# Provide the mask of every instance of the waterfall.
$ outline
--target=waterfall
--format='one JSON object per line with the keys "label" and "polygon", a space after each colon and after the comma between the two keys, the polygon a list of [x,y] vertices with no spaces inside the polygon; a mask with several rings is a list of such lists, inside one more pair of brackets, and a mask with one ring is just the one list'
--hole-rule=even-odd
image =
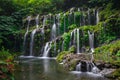
{"label": "waterfall", "polygon": [[36,29],[34,29],[31,34],[31,38],[30,45],[30,56],[33,56],[33,52],[34,40],[34,36],[36,32]]}
{"label": "waterfall", "polygon": [[90,47],[92,54],[94,51],[94,33],[90,33],[88,30],[89,40]]}
{"label": "waterfall", "polygon": [[[79,18],[79,26],[81,26],[81,15]],[[79,14],[81,12],[79,7],[78,10]]]}
{"label": "waterfall", "polygon": [[28,16],[27,19],[28,23],[27,28],[27,30],[24,36],[23,47],[24,50],[23,51],[24,55],[25,53],[26,40],[29,30],[30,20],[31,22],[31,16]]}
{"label": "waterfall", "polygon": [[39,15],[37,15],[36,20],[36,27],[38,30],[39,24]]}
{"label": "waterfall", "polygon": [[66,32],[66,22],[65,18],[66,16],[64,12],[64,32]]}
{"label": "waterfall", "polygon": [[[56,37],[56,29],[57,31],[55,21],[54,19],[54,23],[52,27],[52,39],[53,41]],[[55,42],[54,45],[54,53],[56,53],[56,41],[53,42]]]}
{"label": "waterfall", "polygon": [[80,8],[78,8],[78,12],[80,12]]}
{"label": "waterfall", "polygon": [[79,29],[77,29],[77,53],[79,54],[80,53],[79,48],[80,50],[79,43]]}
{"label": "waterfall", "polygon": [[81,63],[79,62],[76,66],[76,71],[81,71]]}
{"label": "waterfall", "polygon": [[27,19],[28,20],[27,31],[28,32],[31,19],[31,16],[28,16]]}
{"label": "waterfall", "polygon": [[[51,43],[53,42],[47,42],[45,46],[44,45],[43,57],[48,57],[48,54],[51,48]],[[52,27],[51,34],[51,40],[53,41],[56,37],[56,30],[55,17],[54,18],[54,23]],[[54,46],[54,50],[56,53],[56,40]],[[46,20],[46,19],[45,18],[45,20]],[[44,23],[44,20],[43,21]]]}
{"label": "waterfall", "polygon": [[76,23],[76,19],[75,12],[74,13],[74,25]]}
{"label": "waterfall", "polygon": [[57,20],[58,22],[57,21],[58,29],[58,37],[60,34],[60,14],[61,13],[57,14]]}
{"label": "waterfall", "polygon": [[71,33],[71,37],[70,46],[74,45],[77,46],[77,51],[76,51],[78,55],[80,52],[80,41],[79,34],[80,36],[79,31],[79,29],[74,29]]}
{"label": "waterfall", "polygon": [[92,61],[92,64],[93,66],[91,71],[96,74],[99,73],[100,70],[96,67],[94,63]]}
{"label": "waterfall", "polygon": [[46,22],[47,18],[48,17],[44,16],[43,23],[43,27],[47,26],[46,25]]}
{"label": "waterfall", "polygon": [[96,15],[96,24],[100,23],[99,22],[99,10],[97,10]]}
{"label": "waterfall", "polygon": [[47,42],[44,48],[43,57],[48,57],[48,54],[51,48],[51,42]]}
{"label": "waterfall", "polygon": [[30,56],[33,56],[33,51],[34,41],[34,37],[39,25],[38,26],[39,22],[39,16],[38,14],[35,20],[36,20],[36,29],[33,30],[31,34],[31,38],[30,45]]}
{"label": "waterfall", "polygon": [[73,31],[74,35],[73,44],[76,45],[76,30],[78,29],[74,29]]}
{"label": "waterfall", "polygon": [[91,72],[96,74],[100,72],[100,70],[95,66],[93,62],[85,61],[81,61],[83,62],[79,62],[76,66],[76,71],[87,72]]}
{"label": "waterfall", "polygon": [[96,12],[94,8],[93,11],[93,24],[96,25]]}
{"label": "waterfall", "polygon": [[91,22],[90,19],[91,21],[90,16],[90,9],[88,7],[88,25],[92,24],[91,23]]}
{"label": "waterfall", "polygon": [[62,42],[62,51],[64,51],[64,39]]}
{"label": "waterfall", "polygon": [[51,38],[52,36],[52,40],[56,38],[56,24],[54,23],[52,27],[52,31],[51,34],[52,32]]}
{"label": "waterfall", "polygon": [[72,30],[70,37],[70,46],[72,46],[73,42],[73,32]]}

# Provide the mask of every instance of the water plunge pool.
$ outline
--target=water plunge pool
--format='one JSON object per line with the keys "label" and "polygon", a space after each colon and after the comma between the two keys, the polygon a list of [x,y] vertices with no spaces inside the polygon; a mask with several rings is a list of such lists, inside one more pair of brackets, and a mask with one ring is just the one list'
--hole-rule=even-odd
{"label": "water plunge pool", "polygon": [[34,58],[36,57],[27,58],[23,57],[25,58],[20,58],[19,60],[20,62],[17,66],[16,64],[15,70],[16,68],[15,73],[15,80],[109,80],[99,75],[94,75],[90,73],[83,73],[75,71],[70,72],[66,72],[63,68],[62,65],[58,64],[55,59],[45,58]]}

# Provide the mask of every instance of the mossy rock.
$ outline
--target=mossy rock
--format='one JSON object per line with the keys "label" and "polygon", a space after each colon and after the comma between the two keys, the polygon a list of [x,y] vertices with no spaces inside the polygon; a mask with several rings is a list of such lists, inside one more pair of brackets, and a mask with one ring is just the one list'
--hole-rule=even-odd
{"label": "mossy rock", "polygon": [[75,46],[71,46],[69,49],[69,50],[71,53],[75,53],[76,49]]}
{"label": "mossy rock", "polygon": [[66,55],[71,53],[68,51],[63,51],[59,53],[57,57],[57,61],[60,62],[62,62],[64,58],[65,54]]}

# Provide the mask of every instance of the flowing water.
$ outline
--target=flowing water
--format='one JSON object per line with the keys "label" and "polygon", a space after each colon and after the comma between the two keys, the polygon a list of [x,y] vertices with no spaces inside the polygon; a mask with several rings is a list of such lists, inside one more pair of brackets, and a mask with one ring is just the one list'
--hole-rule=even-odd
{"label": "flowing water", "polygon": [[20,62],[17,66],[16,64],[15,76],[15,80],[109,80],[107,79],[106,79],[103,77],[99,75],[94,75],[90,73],[86,72],[85,74],[85,72],[83,73],[76,71],[68,72],[64,71],[63,67],[59,64],[57,63],[55,59],[51,59],[47,58],[49,59],[39,58],[23,58],[19,59],[20,61]]}
{"label": "flowing water", "polygon": [[88,30],[89,40],[89,41],[91,52],[94,52],[94,32],[92,33],[91,34]]}
{"label": "flowing water", "polygon": [[96,15],[96,24],[100,23],[99,22],[99,10],[97,10]]}
{"label": "flowing water", "polygon": [[51,48],[51,42],[47,42],[44,48],[43,57],[48,57],[48,54]]}
{"label": "flowing water", "polygon": [[36,31],[36,29],[34,29],[31,34],[31,38],[30,45],[30,56],[33,56],[33,52],[34,42],[34,38]]}
{"label": "flowing water", "polygon": [[89,22],[91,22],[90,19],[91,21],[90,16],[90,9],[88,7],[88,25],[92,24]]}
{"label": "flowing water", "polygon": [[64,32],[66,32],[66,18],[65,20],[66,15],[64,13]]}
{"label": "flowing water", "polygon": [[26,44],[26,41],[29,30],[30,20],[31,22],[31,16],[28,16],[27,19],[28,23],[27,28],[27,30],[24,36],[23,47],[23,54],[25,54],[25,52],[26,46],[25,48]]}
{"label": "flowing water", "polygon": [[39,15],[37,15],[35,22],[36,20],[36,28],[40,27],[39,26]]}
{"label": "flowing water", "polygon": [[80,47],[79,43],[80,44],[79,40],[80,42],[79,35],[79,29],[77,29],[77,51],[78,55],[80,52],[79,48],[80,49],[79,45]]}

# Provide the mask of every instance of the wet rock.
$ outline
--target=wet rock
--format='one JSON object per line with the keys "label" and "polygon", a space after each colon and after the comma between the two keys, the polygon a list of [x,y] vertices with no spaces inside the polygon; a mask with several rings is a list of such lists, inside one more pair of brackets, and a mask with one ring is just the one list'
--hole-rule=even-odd
{"label": "wet rock", "polygon": [[101,71],[96,67],[93,67],[92,70],[93,73],[97,74]]}
{"label": "wet rock", "polygon": [[101,74],[106,77],[112,76],[110,75],[117,69],[109,69],[105,68],[99,73]]}

